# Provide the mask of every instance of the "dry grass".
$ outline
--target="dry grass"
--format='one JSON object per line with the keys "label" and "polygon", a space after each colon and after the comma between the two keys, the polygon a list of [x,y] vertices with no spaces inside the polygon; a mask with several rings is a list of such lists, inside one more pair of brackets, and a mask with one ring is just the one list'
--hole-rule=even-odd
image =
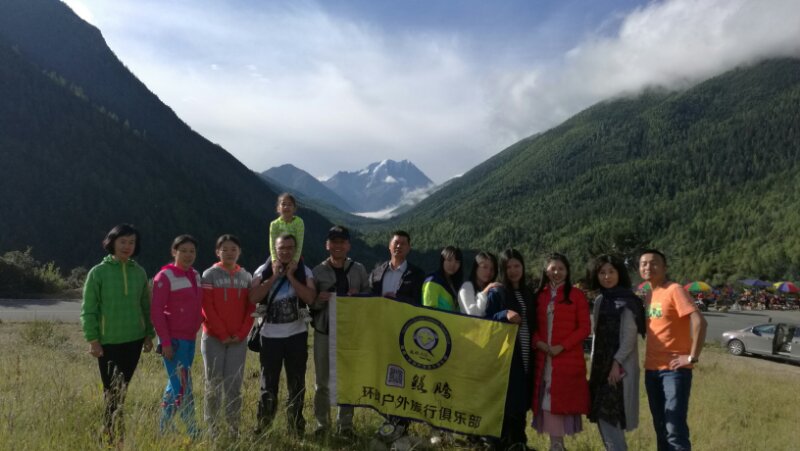
{"label": "dry grass", "polygon": [[[99,439],[102,393],[96,361],[88,355],[78,327],[72,324],[11,323],[0,323],[0,425],[0,449],[27,450],[71,450],[102,449]],[[798,389],[800,385],[800,367],[761,359],[734,357],[715,347],[706,347],[702,362],[695,371],[689,419],[693,443],[698,450],[747,450],[760,449],[783,450],[797,449],[800,438],[800,415]],[[159,401],[166,379],[159,355],[144,354],[130,388],[125,413],[127,433],[124,450],[265,449],[283,450],[364,449],[381,421],[377,413],[357,408],[355,420],[359,439],[351,443],[315,442],[310,435],[314,428],[312,401],[313,391],[313,362],[309,360],[305,414],[308,421],[308,433],[303,441],[294,440],[287,436],[282,411],[269,434],[257,440],[249,431],[253,428],[258,394],[257,360],[253,354],[248,355],[244,393],[242,436],[238,440],[226,439],[213,442],[205,438],[191,443],[181,434],[161,436],[157,431]],[[640,427],[628,436],[630,450],[655,450],[653,430],[642,385],[641,396]],[[594,424],[584,422],[585,431],[566,441],[569,450],[592,450],[603,449]],[[202,426],[202,395],[203,391],[202,358],[198,353],[193,370],[198,420]],[[538,436],[529,428],[530,446],[547,450],[547,438]],[[430,427],[414,424],[413,431],[422,436],[430,435]]]}

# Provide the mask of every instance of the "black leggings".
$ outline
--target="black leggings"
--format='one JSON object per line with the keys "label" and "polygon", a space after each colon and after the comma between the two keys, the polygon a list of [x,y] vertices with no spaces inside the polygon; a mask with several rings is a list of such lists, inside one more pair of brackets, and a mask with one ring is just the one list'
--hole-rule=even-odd
{"label": "black leggings", "polygon": [[[121,408],[123,404],[127,385],[131,380],[139,361],[143,345],[144,339],[140,339],[135,341],[123,343],[102,345],[104,355],[97,359],[104,390],[105,405],[104,414],[104,424],[109,434],[113,435],[122,434]],[[115,423],[117,427],[115,432],[114,427]]]}

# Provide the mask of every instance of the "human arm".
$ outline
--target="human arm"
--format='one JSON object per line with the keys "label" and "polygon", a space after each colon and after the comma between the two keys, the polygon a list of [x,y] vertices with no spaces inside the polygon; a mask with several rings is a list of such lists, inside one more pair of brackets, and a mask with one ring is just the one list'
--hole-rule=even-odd
{"label": "human arm", "polygon": [[702,350],[702,347],[705,340],[707,326],[707,322],[703,316],[699,311],[696,310],[690,314],[691,330],[692,341],[691,354],[687,355],[679,355],[670,362],[670,368],[674,370],[683,367],[687,366],[693,363],[688,360],[690,356],[697,360]]}
{"label": "human arm", "polygon": [[297,265],[292,260],[286,269],[288,280],[300,300],[301,300],[306,304],[311,304],[316,299],[316,291],[313,276],[306,268],[302,269],[306,271],[306,279],[304,284],[296,278],[294,273]]}
{"label": "human arm", "polygon": [[609,384],[616,384],[622,379],[624,372],[622,369],[622,362],[626,360],[633,352],[635,348],[637,337],[637,328],[633,312],[626,308],[622,310],[620,321],[620,342],[619,347],[613,358],[612,366],[609,373],[608,378]]}
{"label": "human arm", "polygon": [[462,284],[458,293],[458,302],[461,312],[466,314],[475,316],[479,313],[476,312],[476,294],[472,283],[468,281]]}
{"label": "human arm", "polygon": [[692,342],[690,354],[686,355],[677,355],[670,363],[670,369],[676,369],[690,365],[689,357],[699,358],[705,339],[707,326],[707,322],[700,311],[699,313],[693,300],[685,290],[680,285],[676,284],[673,290],[673,297],[678,315],[682,317],[689,315],[691,326],[691,334]]}
{"label": "human arm", "polygon": [[155,332],[153,324],[151,320],[151,290],[145,273],[144,276],[144,280],[140,302],[142,313],[142,317],[145,324],[145,335],[142,348],[143,352],[150,352],[153,348],[153,339],[155,336]]}
{"label": "human arm", "polygon": [[261,275],[268,264],[263,265],[256,270],[255,274],[259,274],[253,277],[248,294],[248,299],[250,303],[257,304],[263,301],[272,288],[274,284],[282,274],[275,265],[276,261],[271,262],[273,270],[271,275],[267,280],[262,280]]}
{"label": "human arm", "polygon": [[275,241],[281,233],[280,218],[278,218],[270,223],[269,232],[269,245],[270,255],[273,262],[277,259],[277,251],[275,245]]}
{"label": "human arm", "polygon": [[[88,274],[84,284],[80,318],[85,339],[90,343],[96,343],[99,348],[100,330],[101,300],[101,284],[99,278],[97,269],[93,268]],[[95,355],[95,352],[89,351],[96,357],[102,356],[102,348],[100,348],[99,355]]]}
{"label": "human arm", "polygon": [[[202,314],[205,325],[211,335],[222,340],[229,336],[223,322],[215,307],[215,293],[213,283],[213,276],[208,269],[204,274],[202,282],[203,299],[202,302]],[[222,291],[227,288],[221,287]]]}
{"label": "human arm", "polygon": [[487,303],[487,307],[484,313],[484,318],[502,322],[509,322],[509,314],[510,310],[504,308],[503,295],[499,290],[490,290]]}
{"label": "human arm", "polygon": [[363,265],[353,263],[356,265],[349,275],[355,276],[350,282],[350,289],[348,294],[354,295],[355,294],[368,294],[371,292],[370,277]]}
{"label": "human arm", "polygon": [[428,278],[422,285],[422,291],[421,295],[422,299],[422,305],[428,307],[438,307],[438,284],[432,281],[432,278]]}
{"label": "human arm", "polygon": [[150,316],[152,324],[159,339],[162,349],[171,347],[171,338],[165,313],[165,309],[169,298],[171,286],[169,280],[162,271],[158,273],[154,279],[152,294],[152,305],[150,311]]}
{"label": "human arm", "polygon": [[235,336],[239,342],[243,341],[246,339],[253,324],[254,319],[251,315],[255,310],[255,305],[249,301],[248,297],[249,293],[249,288],[245,288],[245,293],[242,293],[241,301],[244,303],[245,307],[244,315],[242,319],[242,323],[240,327]]}
{"label": "human arm", "polygon": [[298,263],[302,255],[303,246],[304,242],[304,224],[303,220],[299,217],[295,216],[293,223],[293,230],[292,234],[294,235],[296,244],[295,252],[293,258],[293,262]]}
{"label": "human arm", "polygon": [[635,348],[637,337],[637,328],[633,313],[629,308],[623,308],[620,320],[620,342],[619,347],[613,358],[617,362],[621,363],[629,357]]}

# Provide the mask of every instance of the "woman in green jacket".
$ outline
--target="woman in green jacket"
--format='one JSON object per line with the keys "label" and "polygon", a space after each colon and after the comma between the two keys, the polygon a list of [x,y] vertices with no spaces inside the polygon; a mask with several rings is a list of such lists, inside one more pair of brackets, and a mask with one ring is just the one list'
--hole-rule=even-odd
{"label": "woman in green jacket", "polygon": [[139,231],[129,224],[121,224],[114,227],[107,235],[103,242],[103,246],[109,254],[89,272],[84,286],[81,313],[81,322],[85,338],[90,344],[89,353],[98,360],[104,391],[104,438],[110,444],[121,443],[123,434],[122,407],[127,387],[137,366],[142,350],[148,352],[152,349],[153,327],[150,320],[150,299],[148,281],[144,269],[130,258],[138,254],[140,245]]}

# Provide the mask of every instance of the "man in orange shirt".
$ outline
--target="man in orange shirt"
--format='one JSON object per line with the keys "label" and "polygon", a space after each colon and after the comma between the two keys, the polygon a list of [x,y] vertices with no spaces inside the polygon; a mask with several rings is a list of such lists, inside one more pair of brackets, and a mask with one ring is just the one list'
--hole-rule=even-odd
{"label": "man in orange shirt", "polygon": [[693,365],[697,363],[705,338],[707,322],[697,309],[693,300],[679,284],[669,281],[666,274],[667,264],[665,255],[654,248],[643,252],[639,261],[640,276],[652,286],[647,296],[647,331],[645,369],[645,384],[657,439],[657,451],[676,450],[691,450],[687,420],[688,406],[691,387]]}

